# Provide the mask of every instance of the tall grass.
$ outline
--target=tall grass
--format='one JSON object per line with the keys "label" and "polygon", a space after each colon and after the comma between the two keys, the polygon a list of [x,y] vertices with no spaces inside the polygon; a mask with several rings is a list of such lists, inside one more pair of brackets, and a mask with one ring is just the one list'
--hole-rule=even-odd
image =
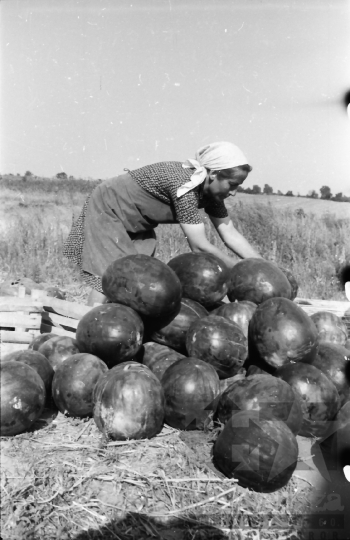
{"label": "tall grass", "polygon": [[37,283],[46,282],[64,287],[78,280],[78,272],[70,262],[62,256],[63,245],[66,235],[62,232],[61,222],[57,219],[52,223],[46,223],[39,214],[34,216],[18,216],[12,219],[11,229],[0,234],[0,264],[3,279],[7,278],[12,279],[27,277],[33,280]]}
{"label": "tall grass", "polygon": [[[276,208],[270,204],[243,205],[242,201],[237,201],[230,211],[235,227],[256,247],[263,257],[291,270],[299,283],[299,297],[346,300],[338,278],[340,268],[345,261],[350,261],[350,220],[338,219],[334,215],[317,216],[309,213],[304,217],[296,215],[293,210]],[[28,277],[37,282],[44,281],[64,287],[68,287],[79,283],[79,274],[76,268],[62,256],[63,243],[67,235],[58,216],[54,216],[48,224],[42,217],[40,207],[33,206],[29,215],[22,212],[11,216],[12,227],[6,230],[0,231],[0,258],[1,276],[3,280],[7,275],[12,279],[20,277]],[[181,253],[190,251],[179,225],[162,225],[156,229],[158,240],[156,256],[164,262]],[[228,252],[206,217],[206,231],[211,242]],[[79,192],[74,192],[76,199],[84,200],[85,194],[93,189],[91,183],[82,184],[78,181]],[[50,191],[40,191],[42,183],[31,180],[31,194],[37,187],[39,196]],[[52,183],[51,187],[67,183],[74,181],[59,180]],[[56,204],[61,204],[69,193],[60,190],[62,196]],[[11,190],[17,188],[11,184]],[[29,181],[22,184],[29,185]]]}
{"label": "tall grass", "polygon": [[[309,214],[304,217],[298,216],[292,210],[286,209],[282,210],[266,204],[245,205],[240,201],[229,211],[235,226],[259,252],[263,257],[289,269],[293,273],[299,284],[298,296],[309,298],[334,299],[346,300],[338,277],[341,268],[345,261],[350,261],[350,220],[338,219],[332,215],[317,216],[313,214]],[[165,262],[174,256],[189,250],[180,228],[168,225],[159,227],[157,256]],[[211,242],[228,252],[208,220],[206,220],[207,235]]]}

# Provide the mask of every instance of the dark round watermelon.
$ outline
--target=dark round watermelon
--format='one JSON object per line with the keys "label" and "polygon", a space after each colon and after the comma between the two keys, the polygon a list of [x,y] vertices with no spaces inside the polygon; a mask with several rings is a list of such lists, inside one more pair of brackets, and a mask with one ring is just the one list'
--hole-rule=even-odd
{"label": "dark round watermelon", "polygon": [[0,364],[1,402],[1,436],[13,436],[28,430],[40,416],[43,410],[46,398],[45,386],[43,380],[33,368],[28,365],[21,362],[11,361],[7,361]]}
{"label": "dark round watermelon", "polygon": [[68,336],[57,336],[46,341],[39,346],[38,351],[46,357],[51,365],[54,371],[55,371],[60,364],[67,358],[72,355],[80,352],[77,341],[75,339]]}
{"label": "dark round watermelon", "polygon": [[246,372],[245,368],[241,368],[235,376],[225,379],[221,379],[219,380],[220,386],[220,396],[234,381],[244,379],[246,376]]}
{"label": "dark round watermelon", "polygon": [[290,270],[280,266],[278,266],[280,270],[284,273],[288,280],[291,286],[291,295],[290,299],[293,300],[297,297],[298,290],[299,286],[297,281],[294,275]]}
{"label": "dark round watermelon", "polygon": [[216,407],[217,399],[220,393],[219,380],[218,376],[215,370],[211,365],[196,358],[187,358],[185,357],[172,364],[165,372],[162,378],[162,385],[164,390],[165,400],[165,422],[172,427],[183,430],[187,430],[204,429],[206,425],[210,422]]}
{"label": "dark round watermelon", "polygon": [[230,301],[244,301],[248,300],[256,304],[260,304],[268,299],[275,297],[283,297],[291,300],[292,292],[292,288],[285,274],[273,263],[263,259],[253,258],[240,260],[230,271],[229,290],[227,294]]}
{"label": "dark round watermelon", "polygon": [[270,374],[269,372],[264,370],[258,366],[254,364],[250,364],[246,371],[247,376],[261,374],[265,375]]}
{"label": "dark round watermelon", "polygon": [[249,323],[257,307],[257,305],[252,302],[248,301],[244,301],[240,302],[234,302],[226,303],[212,311],[210,314],[224,317],[240,326],[243,332],[246,337],[248,336],[248,329]]}
{"label": "dark round watermelon", "polygon": [[318,331],[320,340],[335,343],[342,345],[346,344],[347,336],[347,328],[345,324],[340,317],[331,312],[325,311],[320,311],[309,316],[313,321]]}
{"label": "dark round watermelon", "polygon": [[104,293],[112,302],[129,306],[143,316],[155,318],[165,317],[179,312],[182,293],[181,284],[176,274],[166,264],[155,258],[142,254],[122,257],[111,263],[102,276],[102,288]]}
{"label": "dark round watermelon", "polygon": [[219,401],[216,414],[221,423],[226,423],[232,415],[242,410],[255,410],[266,414],[271,414],[276,418],[285,422],[296,436],[300,430],[303,418],[299,399],[295,394],[291,386],[286,382],[271,375],[256,374],[233,382],[222,394]]}
{"label": "dark round watermelon", "polygon": [[92,415],[93,407],[92,395],[94,387],[101,376],[109,370],[107,366],[99,357],[86,353],[78,353],[69,357],[61,364],[57,368],[55,372],[52,384],[52,394],[54,402],[61,413],[74,417],[86,417]]}
{"label": "dark round watermelon", "polygon": [[150,438],[158,434],[162,429],[164,418],[164,395],[161,383],[149,368],[138,363],[125,361],[124,365],[116,366],[103,376],[97,386],[93,396],[94,402],[94,420],[99,430],[106,436],[114,440],[120,440]]}
{"label": "dark round watermelon", "polygon": [[180,359],[185,357],[185,356],[169,347],[153,342],[148,342],[143,344],[143,351],[142,364],[147,366],[157,377],[160,381],[161,380],[167,368],[175,362]]}
{"label": "dark round watermelon", "polygon": [[216,370],[220,379],[228,378],[237,374],[242,367],[247,357],[247,340],[241,328],[236,324],[222,317],[214,315],[210,315],[193,322],[188,331],[186,339],[186,346],[189,356],[198,358],[212,365]]}
{"label": "dark round watermelon", "polygon": [[211,313],[218,308],[227,304],[227,302],[223,300],[218,302],[210,306],[207,306],[206,308],[209,314],[210,313]]}
{"label": "dark round watermelon", "polygon": [[109,368],[110,367],[134,357],[142,346],[143,332],[143,323],[139,315],[131,308],[122,304],[109,303],[96,306],[86,313],[79,322],[77,327],[76,336],[78,347],[80,352],[85,352],[97,356],[105,362]]}
{"label": "dark round watermelon", "polygon": [[4,355],[1,355],[0,360],[0,362],[7,361],[16,361],[19,356],[25,352],[29,350],[24,348],[22,349],[13,351]]}
{"label": "dark round watermelon", "polygon": [[311,360],[316,356],[318,344],[318,332],[311,318],[296,304],[286,298],[279,297],[267,300],[258,306],[250,321],[248,335],[249,355],[253,360],[255,356],[274,368],[293,362],[298,362],[302,360]]}
{"label": "dark round watermelon", "polygon": [[57,334],[51,333],[42,333],[35,337],[31,343],[29,344],[28,348],[34,350],[38,350],[41,345],[52,338],[57,336]]}
{"label": "dark round watermelon", "polygon": [[224,298],[228,291],[229,269],[223,261],[214,255],[209,253],[185,253],[175,257],[168,262],[168,266],[176,273],[181,283],[183,292],[183,297],[189,298],[201,304],[207,308],[215,304]]}
{"label": "dark round watermelon", "polygon": [[329,422],[333,420],[340,407],[340,398],[337,390],[334,384],[317,368],[312,365],[300,362],[293,364],[286,365],[276,369],[275,376],[282,379],[290,384],[295,393],[300,399],[303,417],[302,425],[298,435],[308,437],[321,437],[325,435],[329,427]]}
{"label": "dark round watermelon", "polygon": [[192,322],[208,315],[207,310],[199,303],[184,297],[181,301],[181,307],[179,312],[173,320],[168,324],[151,333],[150,339],[160,344],[165,345],[183,354],[187,354],[186,347],[186,338],[187,332]]}
{"label": "dark round watermelon", "polygon": [[127,365],[131,364],[136,365],[140,365],[140,362],[132,360],[128,360],[114,366],[102,375],[98,380],[93,389],[92,394],[92,401],[94,406],[100,398],[103,389],[105,384],[109,378],[111,372],[115,373],[117,371],[123,371]]}
{"label": "dark round watermelon", "polygon": [[43,380],[45,387],[47,396],[51,396],[51,388],[52,380],[54,375],[54,371],[51,365],[48,360],[43,354],[36,350],[27,349],[25,350],[17,351],[8,355],[4,357],[3,361],[12,361],[21,362],[33,368]]}
{"label": "dark round watermelon", "polygon": [[298,458],[298,444],[295,436],[286,424],[282,421],[258,411],[246,410],[234,414],[225,425],[214,445],[213,452],[214,463],[218,469],[228,477],[237,479],[240,486],[251,489],[255,491],[268,493],[276,491],[284,487],[290,479],[296,467]]}
{"label": "dark round watermelon", "polygon": [[341,345],[334,343],[321,341],[319,345],[317,355],[309,363],[322,371],[333,383],[337,389],[340,397],[341,405],[350,400],[350,352]]}

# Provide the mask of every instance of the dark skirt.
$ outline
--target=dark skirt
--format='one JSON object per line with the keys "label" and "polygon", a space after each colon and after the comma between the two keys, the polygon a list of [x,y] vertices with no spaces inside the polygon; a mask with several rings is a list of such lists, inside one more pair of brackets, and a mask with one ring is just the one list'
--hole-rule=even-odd
{"label": "dark skirt", "polygon": [[123,256],[140,253],[153,256],[156,248],[156,237],[154,229],[160,223],[175,223],[176,219],[172,208],[146,191],[127,173],[118,177],[106,181],[97,186],[85,202],[81,212],[73,226],[65,243],[63,253],[65,257],[77,264],[84,282],[96,290],[102,293],[101,277],[108,266],[115,260]]}

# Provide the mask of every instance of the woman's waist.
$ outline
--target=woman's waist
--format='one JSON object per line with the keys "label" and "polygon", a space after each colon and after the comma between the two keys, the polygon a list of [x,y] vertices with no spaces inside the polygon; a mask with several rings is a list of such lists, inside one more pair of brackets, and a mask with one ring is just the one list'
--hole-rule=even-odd
{"label": "woman's waist", "polygon": [[128,173],[106,180],[95,189],[100,188],[100,193],[95,195],[102,198],[109,211],[110,211],[122,220],[128,230],[131,224],[131,231],[135,231],[135,227],[141,226],[139,230],[145,228],[154,228],[160,223],[172,223],[177,222],[175,212],[171,204],[162,201],[144,187]]}

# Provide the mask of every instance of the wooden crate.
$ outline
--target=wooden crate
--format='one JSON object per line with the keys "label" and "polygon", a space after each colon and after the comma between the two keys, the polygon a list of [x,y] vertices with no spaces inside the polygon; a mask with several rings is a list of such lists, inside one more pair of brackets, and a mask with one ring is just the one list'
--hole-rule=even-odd
{"label": "wooden crate", "polygon": [[64,336],[75,337],[75,332],[79,321],[91,308],[91,307],[50,297],[43,290],[33,290],[31,296],[25,295],[25,287],[19,287],[18,296],[12,296],[0,297],[0,359],[7,354],[17,350],[26,349],[36,335],[46,332]]}

